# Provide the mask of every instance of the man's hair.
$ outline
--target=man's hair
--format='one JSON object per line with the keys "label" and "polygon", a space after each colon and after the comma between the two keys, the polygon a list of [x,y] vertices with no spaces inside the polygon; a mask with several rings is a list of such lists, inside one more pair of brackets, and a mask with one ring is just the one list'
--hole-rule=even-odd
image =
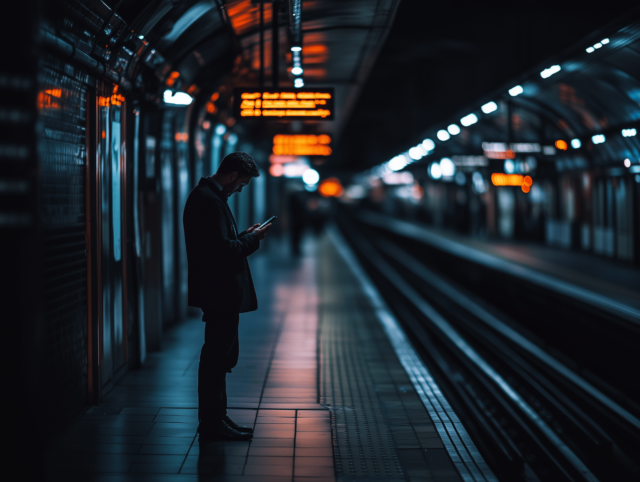
{"label": "man's hair", "polygon": [[233,172],[238,172],[239,177],[259,177],[260,173],[256,164],[252,157],[247,153],[238,151],[231,153],[224,157],[217,171],[219,174],[227,174]]}

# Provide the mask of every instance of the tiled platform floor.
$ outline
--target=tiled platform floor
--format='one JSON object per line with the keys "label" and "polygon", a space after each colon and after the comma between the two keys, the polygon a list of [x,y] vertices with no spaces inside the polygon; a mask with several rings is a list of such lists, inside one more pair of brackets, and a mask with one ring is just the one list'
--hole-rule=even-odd
{"label": "tiled platform floor", "polygon": [[47,453],[47,480],[95,482],[151,481],[325,482],[337,480],[401,480],[460,481],[426,412],[380,328],[367,313],[366,302],[327,237],[318,242],[307,242],[304,256],[296,261],[272,253],[250,260],[260,302],[260,311],[240,316],[240,363],[228,377],[230,416],[237,422],[255,426],[255,438],[250,442],[199,444],[197,436],[197,366],[205,325],[198,319],[188,320],[168,331],[162,351],[150,354],[142,369],[126,375],[97,407],[90,409]]}

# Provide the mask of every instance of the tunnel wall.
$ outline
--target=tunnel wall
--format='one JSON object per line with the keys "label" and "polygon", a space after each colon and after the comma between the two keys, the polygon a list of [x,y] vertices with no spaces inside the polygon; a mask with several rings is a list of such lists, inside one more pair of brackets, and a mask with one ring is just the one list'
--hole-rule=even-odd
{"label": "tunnel wall", "polygon": [[88,310],[86,220],[86,202],[87,154],[86,150],[87,94],[93,80],[85,73],[51,56],[45,56],[41,72],[41,90],[37,99],[41,124],[41,134],[39,146],[42,237],[44,248],[43,280],[46,333],[44,358],[46,370],[44,374],[50,403],[67,418],[78,411],[84,404],[87,390],[87,322]]}

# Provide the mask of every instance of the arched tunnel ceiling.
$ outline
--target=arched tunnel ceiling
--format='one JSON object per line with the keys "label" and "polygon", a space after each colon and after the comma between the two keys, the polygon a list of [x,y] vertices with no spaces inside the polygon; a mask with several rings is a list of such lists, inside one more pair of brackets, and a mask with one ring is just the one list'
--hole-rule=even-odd
{"label": "arched tunnel ceiling", "polygon": [[[251,0],[89,0],[57,0],[48,6],[51,18],[58,16],[58,24],[48,30],[66,39],[79,38],[87,45],[79,48],[103,62],[112,73],[109,78],[119,78],[126,84],[136,86],[151,100],[156,100],[166,87],[186,91],[194,95],[208,96],[222,84],[226,93],[221,99],[218,109],[223,112],[233,86],[258,86],[260,66],[259,46],[260,38],[260,2]],[[336,97],[335,120],[314,124],[305,121],[305,129],[332,134],[336,139],[342,130],[391,27],[400,0],[303,0],[302,4],[302,63],[306,85],[334,87]],[[279,0],[278,5],[278,78],[280,87],[293,87],[292,64],[289,36],[289,9],[293,1]],[[264,2],[265,87],[272,86],[272,2]],[[246,135],[268,137],[275,132],[287,132],[292,124],[277,123],[257,129],[249,123],[244,130]]]}
{"label": "arched tunnel ceiling", "polygon": [[[607,23],[623,27],[638,18],[637,4],[613,0],[592,9],[579,2],[483,2],[429,3],[404,1],[399,8],[394,25],[331,161],[336,170],[357,171],[386,161],[416,144],[435,129],[441,129],[470,111],[478,110],[481,103],[494,99],[487,97],[511,83],[523,83],[540,63],[562,57],[571,46],[591,35],[597,41],[601,29],[616,31]],[[591,65],[579,75],[597,78],[579,88],[581,98],[599,125],[604,111],[611,123],[626,121],[639,108],[629,95],[637,82],[635,54],[625,50],[600,63]],[[585,133],[584,118],[577,118],[576,110],[558,101],[559,93],[550,91],[524,98],[522,104],[555,122],[564,116],[576,130]],[[475,126],[477,131],[485,129],[487,137],[494,137],[505,130],[493,122]],[[539,137],[539,132],[532,131],[522,136]],[[379,104],[386,96],[390,101]],[[453,144],[449,149],[458,150]]]}
{"label": "arched tunnel ceiling", "polygon": [[[437,145],[433,153],[420,162],[413,164],[413,169],[445,156],[483,154],[482,142],[529,142],[553,145],[556,140],[580,139],[581,149],[577,151],[571,148],[554,156],[541,156],[551,167],[559,159],[580,159],[578,164],[583,167],[592,166],[620,167],[623,159],[628,158],[634,163],[640,162],[640,143],[637,136],[623,137],[622,129],[633,128],[640,129],[640,76],[636,64],[630,61],[640,56],[640,22],[611,33],[607,44],[592,53],[585,52],[590,43],[583,44],[561,64],[561,71],[544,80],[537,69],[522,81],[523,92],[515,97],[508,95],[506,89],[489,100],[496,101],[499,108],[494,112],[486,114],[481,111],[479,102],[456,117],[442,120],[439,126],[425,131],[423,136],[433,139]],[[476,124],[461,128],[461,132],[447,140],[438,140],[437,130],[446,128],[451,123],[460,124],[460,118],[471,112],[480,119]],[[591,141],[594,134],[604,134],[607,142],[597,145]],[[507,126],[511,115],[511,131]]]}
{"label": "arched tunnel ceiling", "polygon": [[[586,61],[565,49],[590,35],[594,40],[629,24],[640,15],[635,4],[612,0],[596,9],[586,9],[579,3],[541,1],[439,4],[405,0],[399,9],[400,0],[304,0],[302,4],[303,64],[307,86],[328,86],[336,88],[337,107],[334,122],[304,122],[303,130],[329,133],[341,141],[324,167],[329,170],[356,171],[380,163],[411,147],[436,127],[440,128],[465,109],[476,109],[488,97],[508,81],[525,85],[525,94],[513,102],[520,109],[518,135],[524,140],[539,139],[543,121],[555,127],[560,135],[579,136],[638,119],[639,48],[632,45],[613,44]],[[207,97],[216,87],[226,88],[227,101],[232,87],[257,85],[259,68],[259,4],[251,0],[56,0],[47,5],[49,18],[58,17],[58,24],[47,27],[53,33],[75,44],[75,48],[104,63],[112,78],[120,78],[125,88],[137,88],[145,97],[156,101],[166,86]],[[472,149],[481,137],[500,137],[507,120],[501,112],[492,120],[478,124],[473,134],[464,132],[446,147],[454,153]],[[280,2],[278,79],[281,87],[291,86],[288,2]],[[297,127],[291,123],[246,124],[238,129],[255,142]],[[567,61],[564,69],[544,90],[535,82],[529,82],[541,61]],[[271,86],[271,8],[267,3],[265,13],[265,87]],[[636,35],[629,30],[619,38],[629,43]]]}

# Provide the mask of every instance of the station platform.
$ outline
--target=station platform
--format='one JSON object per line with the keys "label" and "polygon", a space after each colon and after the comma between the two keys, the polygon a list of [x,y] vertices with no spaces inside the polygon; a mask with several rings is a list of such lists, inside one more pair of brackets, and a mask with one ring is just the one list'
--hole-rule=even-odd
{"label": "station platform", "polygon": [[127,374],[101,402],[65,431],[46,454],[47,480],[96,482],[207,481],[302,481],[317,482],[369,480],[450,482],[465,480],[495,480],[455,414],[380,300],[376,302],[374,290],[349,264],[346,243],[338,247],[339,237],[324,234],[319,240],[306,239],[302,256],[294,260],[275,249],[249,258],[260,304],[257,312],[240,316],[240,362],[228,377],[229,414],[234,421],[256,427],[252,442],[216,442],[200,445],[197,435],[197,368],[205,327],[199,318],[188,319],[167,331],[161,351],[150,354],[142,369]]}
{"label": "station platform", "polygon": [[[640,311],[640,269],[628,263],[605,257],[530,242],[509,240],[476,238],[412,221],[405,221],[386,215],[379,214],[372,211],[362,211],[357,214],[358,218],[376,227],[410,236],[433,246],[482,264],[491,265],[498,259],[514,267],[521,267],[544,276],[588,291],[630,307]],[[513,274],[517,271],[506,269]],[[520,269],[521,275],[526,273]]]}

